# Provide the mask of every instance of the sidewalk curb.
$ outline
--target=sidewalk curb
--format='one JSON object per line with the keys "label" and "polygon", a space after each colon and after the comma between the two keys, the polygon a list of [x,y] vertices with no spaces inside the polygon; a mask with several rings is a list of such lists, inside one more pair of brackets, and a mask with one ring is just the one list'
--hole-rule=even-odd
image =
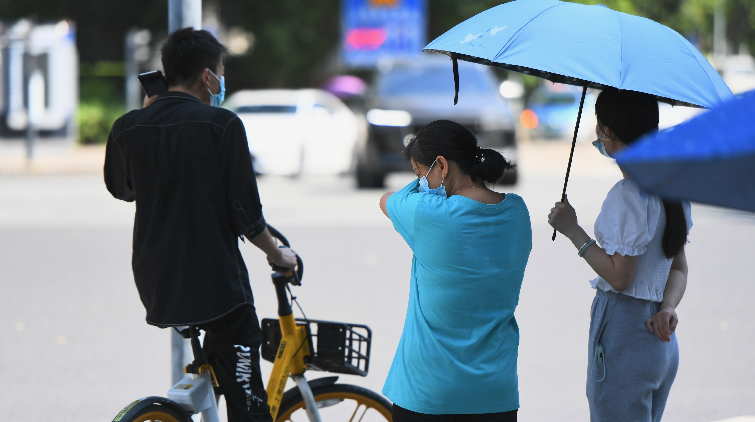
{"label": "sidewalk curb", "polygon": [[50,151],[40,150],[29,165],[25,153],[18,151],[7,151],[0,155],[0,176],[19,175],[45,175],[64,174],[68,175],[79,174],[91,174],[102,173],[105,153],[105,145],[87,145],[83,146],[75,146],[70,149],[62,151]]}

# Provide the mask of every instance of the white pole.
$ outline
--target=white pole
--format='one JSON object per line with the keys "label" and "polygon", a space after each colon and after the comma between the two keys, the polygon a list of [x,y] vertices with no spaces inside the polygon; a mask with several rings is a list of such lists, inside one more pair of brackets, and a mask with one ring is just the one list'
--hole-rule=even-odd
{"label": "white pole", "polygon": [[[192,27],[196,29],[201,29],[202,25],[202,4],[201,0],[168,0],[168,32],[171,33],[179,29],[187,27]],[[175,330],[171,329],[172,373],[172,386],[180,381],[183,376],[183,367],[191,361],[190,345],[189,341],[180,336]]]}
{"label": "white pole", "polygon": [[202,4],[201,0],[169,0],[168,5],[169,9],[168,14],[168,29],[169,33],[187,27],[192,27],[196,29],[202,29]]}
{"label": "white pole", "polygon": [[144,93],[138,79],[140,63],[145,62],[149,57],[149,43],[151,39],[151,34],[149,30],[132,28],[127,32],[125,40],[125,76],[126,106],[128,111],[141,108]]}
{"label": "white pole", "polygon": [[721,66],[724,58],[727,54],[726,27],[726,0],[715,0],[714,5],[714,56],[718,65]]}

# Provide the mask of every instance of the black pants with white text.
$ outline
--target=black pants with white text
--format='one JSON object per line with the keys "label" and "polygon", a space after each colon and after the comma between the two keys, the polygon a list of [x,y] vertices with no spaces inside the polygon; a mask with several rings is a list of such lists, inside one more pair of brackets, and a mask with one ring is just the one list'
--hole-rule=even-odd
{"label": "black pants with white text", "polygon": [[203,344],[203,352],[216,375],[221,392],[225,397],[229,422],[253,421],[258,422],[272,422],[269,408],[260,370],[260,349],[262,334],[254,305],[243,305],[224,317],[201,326],[205,333]]}

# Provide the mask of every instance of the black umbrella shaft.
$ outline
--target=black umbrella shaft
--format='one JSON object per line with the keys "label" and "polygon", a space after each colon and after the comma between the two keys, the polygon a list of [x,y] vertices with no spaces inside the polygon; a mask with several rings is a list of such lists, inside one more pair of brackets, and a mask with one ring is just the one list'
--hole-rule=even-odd
{"label": "black umbrella shaft", "polygon": [[[564,202],[566,198],[566,191],[575,147],[577,138],[578,130],[580,123],[583,107],[587,89],[587,84],[584,85],[582,93],[579,108],[576,125],[574,131],[573,139],[568,163],[566,172],[564,185],[562,193],[561,202]],[[554,229],[552,240],[555,240],[557,231]]]}

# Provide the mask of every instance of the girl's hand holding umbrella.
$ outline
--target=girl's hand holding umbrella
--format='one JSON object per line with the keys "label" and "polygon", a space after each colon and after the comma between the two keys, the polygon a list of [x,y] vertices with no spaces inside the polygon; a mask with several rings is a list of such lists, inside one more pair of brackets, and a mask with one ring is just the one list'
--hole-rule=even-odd
{"label": "girl's hand holding umbrella", "polygon": [[591,249],[592,244],[587,245],[591,240],[590,236],[579,226],[576,212],[569,202],[566,196],[563,202],[557,202],[551,210],[548,216],[548,223],[556,230],[571,240],[577,249],[580,249],[582,253],[580,256],[586,256],[586,252]]}
{"label": "girl's hand holding umbrella", "polygon": [[[580,231],[584,232],[578,224],[577,216],[575,210],[568,201],[566,197],[564,202],[557,202],[551,210],[548,216],[548,223],[555,229],[571,239],[572,236],[578,235]],[[589,240],[589,235],[586,239]]]}
{"label": "girl's hand holding umbrella", "polygon": [[628,288],[634,276],[638,256],[622,255],[618,252],[609,256],[606,251],[597,245],[578,223],[576,212],[565,197],[565,201],[556,203],[548,215],[548,221],[551,226],[568,238],[578,250],[578,255],[586,260],[592,269],[616,291],[621,292]]}

